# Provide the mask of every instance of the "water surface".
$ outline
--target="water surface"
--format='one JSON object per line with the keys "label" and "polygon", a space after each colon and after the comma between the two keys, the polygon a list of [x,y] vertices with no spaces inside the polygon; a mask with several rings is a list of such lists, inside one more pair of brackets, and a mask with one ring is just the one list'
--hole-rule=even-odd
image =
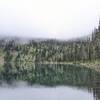
{"label": "water surface", "polygon": [[86,90],[78,89],[70,87],[65,86],[55,87],[36,87],[32,86],[34,87],[30,87],[26,86],[28,87],[22,87],[10,88],[12,87],[8,88],[1,88],[0,91],[0,100],[81,100],[79,99],[84,100],[94,100],[93,97],[92,93],[90,93]]}
{"label": "water surface", "polygon": [[[22,83],[14,82],[14,84],[9,86],[2,84],[1,88],[0,89],[0,100],[100,100],[100,73],[96,71],[91,69],[78,66],[66,65],[59,65],[51,64],[53,65],[36,64],[33,71],[30,71],[30,74],[23,73],[18,77],[17,78],[21,79],[25,79],[27,77],[28,82],[31,78],[31,86],[24,83],[24,84]],[[33,85],[35,84],[41,84],[39,85]],[[14,78],[16,79],[16,77]]]}

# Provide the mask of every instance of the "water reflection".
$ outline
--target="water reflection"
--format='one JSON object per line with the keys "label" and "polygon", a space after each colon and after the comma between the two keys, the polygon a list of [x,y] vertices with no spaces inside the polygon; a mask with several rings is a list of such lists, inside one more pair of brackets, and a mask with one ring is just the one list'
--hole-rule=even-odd
{"label": "water reflection", "polygon": [[91,69],[78,66],[70,65],[36,65],[36,70],[38,70],[38,73],[36,75],[37,79],[36,77],[37,80],[36,81],[41,83],[42,84],[47,84],[51,85],[51,82],[54,86],[54,84],[57,85],[61,85],[61,84],[73,87],[75,87],[83,89],[86,88],[84,89],[88,89],[88,91],[93,93],[94,99],[95,100],[100,100],[100,73],[96,71]]}
{"label": "water reflection", "polygon": [[0,88],[0,100],[81,100],[79,99],[84,100],[93,100],[93,97],[91,93],[87,93],[89,92],[85,90],[84,91],[80,89],[73,88],[65,86],[49,87],[37,87],[33,86],[31,87],[27,86],[25,87],[21,88],[23,87],[10,88],[6,88],[4,89]]}
{"label": "water reflection", "polygon": [[17,79],[25,80],[24,79],[25,77],[27,82],[28,80],[29,84],[33,84],[31,85],[35,84],[33,83],[37,84],[51,86],[53,86],[64,85],[68,87],[73,87],[80,88],[82,90],[86,89],[87,91],[88,89],[88,92],[93,94],[94,98],[94,100],[100,100],[100,74],[98,70],[98,72],[94,70],[87,68],[85,68],[81,66],[81,67],[77,65],[78,66],[74,65],[68,65],[58,64],[60,65],[56,64],[33,64],[33,66],[29,66],[30,69],[34,69],[33,70],[29,70],[29,73],[25,68],[25,73],[24,70],[21,70],[21,73],[19,74],[16,73],[14,78]]}
{"label": "water reflection", "polygon": [[93,93],[94,99],[95,100],[100,100],[100,78],[97,78],[94,74],[93,86],[91,88]]}

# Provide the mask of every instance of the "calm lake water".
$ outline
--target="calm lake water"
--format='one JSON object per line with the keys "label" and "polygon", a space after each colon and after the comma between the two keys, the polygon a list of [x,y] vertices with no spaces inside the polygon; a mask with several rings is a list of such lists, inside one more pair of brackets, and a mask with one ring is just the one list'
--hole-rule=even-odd
{"label": "calm lake water", "polygon": [[[36,75],[37,79],[36,82],[39,83],[39,82],[44,85],[33,85],[29,86],[29,85],[23,82],[16,82],[11,86],[10,84],[10,86],[2,84],[0,88],[0,100],[100,100],[100,73],[94,70],[93,70],[86,68],[77,67],[61,65],[43,65],[39,66],[36,66],[37,69],[35,69],[39,71],[38,72]],[[45,85],[46,83],[46,87]]]}
{"label": "calm lake water", "polygon": [[8,88],[0,88],[0,100],[94,100],[93,98],[93,94],[87,91],[88,90],[80,89],[73,88],[71,87],[64,86],[49,88],[51,87],[29,87],[25,86],[27,87]]}

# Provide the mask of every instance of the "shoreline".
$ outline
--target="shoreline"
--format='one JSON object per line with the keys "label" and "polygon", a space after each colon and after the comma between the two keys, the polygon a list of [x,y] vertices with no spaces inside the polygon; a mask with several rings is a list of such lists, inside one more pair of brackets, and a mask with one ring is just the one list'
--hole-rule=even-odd
{"label": "shoreline", "polygon": [[[90,61],[80,62],[82,61],[78,62],[80,61],[72,62],[33,62],[33,64],[62,64],[66,65],[67,64],[72,65],[76,65],[89,68],[93,69],[100,72],[100,60],[96,60],[94,61]],[[4,65],[0,63],[0,68]]]}
{"label": "shoreline", "polygon": [[100,61],[98,60],[94,61],[93,61],[79,62],[80,61],[74,62],[45,62],[35,63],[38,64],[65,64],[66,65],[67,64],[72,65],[76,65],[85,67],[93,69],[100,72]]}

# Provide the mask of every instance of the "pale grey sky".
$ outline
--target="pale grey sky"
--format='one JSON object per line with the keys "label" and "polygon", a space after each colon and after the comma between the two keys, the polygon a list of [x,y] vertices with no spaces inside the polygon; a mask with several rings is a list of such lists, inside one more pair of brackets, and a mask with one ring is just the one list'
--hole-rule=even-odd
{"label": "pale grey sky", "polygon": [[100,0],[0,0],[0,34],[5,35],[11,36],[36,37],[40,38],[40,37],[44,38],[48,38],[67,39],[77,37],[90,34],[93,29],[98,26],[98,22],[100,15]]}

